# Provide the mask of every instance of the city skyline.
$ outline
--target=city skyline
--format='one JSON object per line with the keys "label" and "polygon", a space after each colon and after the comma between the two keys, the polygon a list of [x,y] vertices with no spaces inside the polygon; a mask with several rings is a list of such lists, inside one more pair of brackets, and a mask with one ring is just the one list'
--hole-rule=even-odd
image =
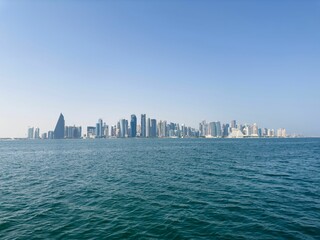
{"label": "city skyline", "polygon": [[100,118],[95,125],[86,126],[86,132],[82,133],[82,126],[68,126],[65,121],[63,113],[61,113],[55,126],[54,131],[43,132],[40,138],[40,128],[29,127],[27,133],[27,139],[78,139],[83,138],[87,139],[100,138],[133,138],[137,137],[142,138],[197,138],[201,137],[208,138],[268,138],[278,137],[279,138],[294,137],[298,137],[302,135],[288,134],[285,128],[278,128],[278,129],[262,127],[255,123],[251,124],[245,123],[238,123],[237,120],[232,120],[228,123],[223,123],[219,121],[208,121],[204,120],[199,123],[198,128],[196,128],[183,124],[165,120],[151,118],[145,114],[140,114],[140,123],[139,125],[135,114],[131,114],[131,120],[121,119],[114,124],[107,124],[104,120]]}
{"label": "city skyline", "polygon": [[277,128],[285,127],[288,132],[311,136],[320,136],[319,88],[320,34],[317,30],[320,19],[320,4],[317,0],[268,2],[264,1],[160,1],[155,2],[145,1],[60,1],[53,3],[49,1],[11,1],[1,0],[0,8],[0,137],[26,137],[26,129],[36,124],[41,130],[52,130],[59,112],[68,114],[68,125],[89,126],[99,118],[111,123],[127,118],[130,126],[130,113],[145,113],[155,119],[170,119],[196,128],[199,122],[205,119],[219,120],[224,123],[236,118],[240,122],[257,122],[262,126]]}

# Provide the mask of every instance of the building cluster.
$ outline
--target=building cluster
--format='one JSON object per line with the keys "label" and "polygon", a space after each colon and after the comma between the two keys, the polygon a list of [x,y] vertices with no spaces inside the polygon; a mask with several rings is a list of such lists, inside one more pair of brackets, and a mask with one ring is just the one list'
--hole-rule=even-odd
{"label": "building cluster", "polygon": [[278,129],[276,133],[274,129],[263,128],[259,128],[256,123],[252,124],[243,124],[237,125],[236,120],[232,120],[230,124],[229,123],[221,125],[220,121],[207,123],[206,121],[202,121],[199,125],[200,137],[217,138],[245,138],[252,137],[250,138],[265,137],[278,137],[282,138],[287,137],[286,129],[282,128]]}
{"label": "building cluster", "polygon": [[58,121],[54,130],[55,131],[48,131],[48,133],[42,133],[40,138],[40,129],[38,128],[34,129],[34,127],[29,127],[28,130],[28,139],[74,139],[78,139],[82,138],[82,127],[80,126],[65,126],[65,122],[64,117],[61,113],[58,120]]}
{"label": "building cluster", "polygon": [[146,114],[141,114],[140,121],[138,122],[136,115],[132,114],[130,120],[125,119],[121,119],[114,125],[108,126],[101,118],[94,126],[88,126],[86,133],[82,134],[82,127],[78,126],[65,126],[64,116],[60,114],[59,118],[54,130],[47,133],[43,133],[40,138],[40,128],[28,128],[28,139],[73,139],[86,138],[90,139],[95,138],[133,138],[137,137],[144,138],[195,138],[199,137],[206,138],[235,138],[282,137],[280,138],[287,137],[286,131],[283,127],[277,130],[264,128],[259,128],[256,123],[252,124],[237,124],[236,120],[232,120],[231,123],[223,124],[219,121],[211,122],[202,121],[199,125],[199,129],[186,126],[183,124],[168,122],[151,118],[147,118]]}
{"label": "building cluster", "polygon": [[111,125],[110,127],[101,119],[99,119],[95,126],[88,126],[86,135],[83,136],[86,138],[106,138],[110,137],[123,138],[133,137],[150,138],[154,138],[158,137],[162,138],[169,137],[175,138],[186,137],[199,137],[199,131],[193,128],[182,125],[181,126],[177,123],[174,123],[160,120],[160,121],[151,118],[147,118],[146,114],[141,114],[140,122],[138,123],[136,115],[132,114],[130,120],[124,119],[119,120],[116,125]]}

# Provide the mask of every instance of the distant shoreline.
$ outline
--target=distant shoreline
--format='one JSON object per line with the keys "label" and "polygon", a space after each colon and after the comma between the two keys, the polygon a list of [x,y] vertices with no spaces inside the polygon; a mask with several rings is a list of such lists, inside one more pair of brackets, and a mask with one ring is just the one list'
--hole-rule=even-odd
{"label": "distant shoreline", "polygon": [[287,138],[279,137],[253,137],[233,138],[215,138],[195,137],[175,138],[168,137],[156,138],[138,138],[140,137],[134,138],[111,138],[113,137],[107,138],[81,138],[75,139],[77,138],[71,139],[66,139],[68,138],[62,139],[38,139],[18,138],[0,138],[0,141],[43,141],[62,140],[86,140],[90,141],[95,140],[99,140],[118,139],[210,139],[236,139],[294,139],[313,138],[320,138],[320,136],[298,136],[296,137],[285,137]]}

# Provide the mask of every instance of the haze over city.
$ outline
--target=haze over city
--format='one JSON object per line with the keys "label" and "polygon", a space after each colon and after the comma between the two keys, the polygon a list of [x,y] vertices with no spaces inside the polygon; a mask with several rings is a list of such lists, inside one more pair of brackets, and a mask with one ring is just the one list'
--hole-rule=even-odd
{"label": "haze over city", "polygon": [[113,125],[122,118],[129,118],[131,114],[145,113],[153,118],[176,122],[197,128],[202,120],[228,122],[234,119],[243,123],[254,123],[271,128],[286,128],[288,133],[295,133],[307,136],[320,136],[319,120],[320,58],[320,1],[313,0],[306,4],[302,1],[279,1],[270,5],[268,1],[186,1],[182,3],[177,1],[54,1],[15,1],[0,1],[0,137],[26,137],[28,126],[38,127],[43,131],[53,130],[59,115],[63,111],[67,125],[92,126],[100,117],[108,124]]}

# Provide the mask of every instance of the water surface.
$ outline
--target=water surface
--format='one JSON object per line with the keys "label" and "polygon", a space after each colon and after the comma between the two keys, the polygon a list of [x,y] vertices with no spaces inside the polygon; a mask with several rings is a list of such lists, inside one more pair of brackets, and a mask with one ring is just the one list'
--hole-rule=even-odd
{"label": "water surface", "polygon": [[320,139],[106,139],[100,140],[5,141],[0,141],[0,239],[320,239]]}

